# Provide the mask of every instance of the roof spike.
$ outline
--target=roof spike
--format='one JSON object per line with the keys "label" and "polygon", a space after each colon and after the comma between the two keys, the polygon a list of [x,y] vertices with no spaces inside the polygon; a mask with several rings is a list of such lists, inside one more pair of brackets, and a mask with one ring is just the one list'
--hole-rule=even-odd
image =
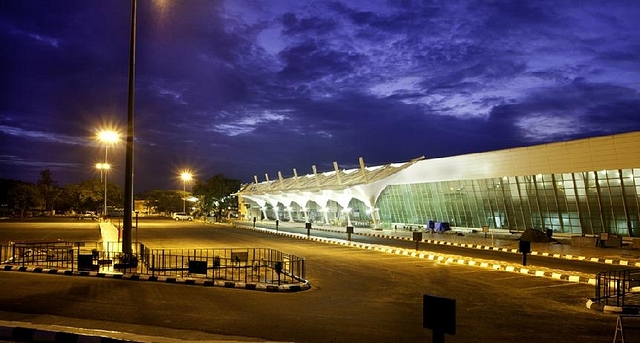
{"label": "roof spike", "polygon": [[298,176],[296,168],[293,168],[294,179],[295,185],[299,187],[299,183],[300,181],[298,180]]}
{"label": "roof spike", "polygon": [[283,189],[283,179],[281,171],[278,171],[279,187],[281,189]]}
{"label": "roof spike", "polygon": [[320,187],[319,179],[318,178],[316,165],[312,165],[312,169],[317,186]]}
{"label": "roof spike", "polygon": [[258,182],[258,178],[257,175],[254,175],[254,180],[256,184],[260,183]]}
{"label": "roof spike", "polygon": [[363,178],[365,182],[368,182],[367,174],[365,165],[363,157],[359,157],[359,163],[361,170]]}
{"label": "roof spike", "polygon": [[333,163],[334,169],[336,173],[336,177],[339,185],[343,184],[342,183],[340,175],[339,167],[337,161],[334,161]]}
{"label": "roof spike", "polygon": [[269,178],[268,174],[266,172],[265,174],[265,178],[268,183],[270,181]]}

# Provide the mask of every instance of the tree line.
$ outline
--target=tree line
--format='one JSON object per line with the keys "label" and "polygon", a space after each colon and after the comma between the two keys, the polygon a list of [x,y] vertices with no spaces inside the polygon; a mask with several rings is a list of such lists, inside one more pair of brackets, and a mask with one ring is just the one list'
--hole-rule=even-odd
{"label": "tree line", "polygon": [[[90,211],[101,213],[104,202],[104,183],[99,179],[86,180],[79,183],[59,186],[52,176],[51,170],[43,170],[40,174],[40,179],[35,183],[9,179],[0,179],[0,216],[7,216],[20,217],[61,214],[72,214]],[[217,174],[203,181],[197,180],[192,187],[192,192],[185,192],[181,190],[151,190],[134,195],[134,200],[142,202],[145,213],[162,214],[168,215],[173,212],[182,212],[184,198],[193,198],[197,201],[189,201],[189,212],[196,216],[211,216],[222,218],[237,211],[237,197],[232,195],[240,189],[241,184],[239,180],[226,178],[223,174]],[[108,207],[124,208],[124,192],[118,184],[107,182]]]}

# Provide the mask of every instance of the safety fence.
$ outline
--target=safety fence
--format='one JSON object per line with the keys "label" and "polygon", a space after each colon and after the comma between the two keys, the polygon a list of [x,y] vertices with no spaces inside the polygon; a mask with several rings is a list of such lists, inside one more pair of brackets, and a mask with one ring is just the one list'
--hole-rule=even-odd
{"label": "safety fence", "polygon": [[0,262],[5,264],[63,270],[89,271],[185,278],[199,278],[250,283],[285,284],[305,282],[306,274],[305,259],[291,254],[268,248],[153,249],[140,242],[135,246],[133,254],[127,255],[120,252],[118,243],[78,242],[12,242],[7,245],[0,245]]}
{"label": "safety fence", "polygon": [[594,301],[604,305],[623,307],[627,306],[636,307],[640,307],[640,269],[629,269],[606,271],[598,273],[596,280],[595,297]]}
{"label": "safety fence", "polygon": [[6,245],[0,245],[0,261],[4,264],[10,264],[23,266],[34,266],[52,269],[71,270],[76,270],[82,263],[82,259],[86,256],[90,256],[94,257],[97,251],[97,242],[43,241],[37,242],[11,242]]}
{"label": "safety fence", "polygon": [[245,282],[278,284],[285,283],[297,283],[302,281],[306,278],[305,260],[297,256],[268,248],[234,248],[212,249],[151,249],[141,244],[141,268],[143,273],[158,276],[201,277],[205,278]]}

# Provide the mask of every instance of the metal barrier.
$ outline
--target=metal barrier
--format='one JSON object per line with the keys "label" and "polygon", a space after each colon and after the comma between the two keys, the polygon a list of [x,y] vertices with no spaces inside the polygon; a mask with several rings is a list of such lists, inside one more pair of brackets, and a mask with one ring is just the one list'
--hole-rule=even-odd
{"label": "metal barrier", "polygon": [[277,250],[266,248],[201,249],[151,249],[144,247],[141,251],[140,257],[141,263],[141,273],[162,276],[197,277],[232,281],[264,283],[296,283],[304,280],[306,276],[305,259],[293,255],[284,253]]}
{"label": "metal barrier", "polygon": [[79,259],[87,260],[87,256],[96,256],[97,252],[96,243],[57,241],[39,242],[11,242],[7,245],[0,245],[0,262],[4,264],[9,264],[18,265],[23,267],[27,266],[48,268],[49,269],[80,270],[83,264]]}
{"label": "metal barrier", "polygon": [[75,242],[18,242],[0,246],[0,263],[52,269],[105,272],[186,278],[199,278],[250,283],[287,284],[305,282],[306,274],[305,259],[273,249],[265,248],[184,249],[152,249],[140,243],[135,245],[133,257],[128,257],[118,250],[119,243]]}
{"label": "metal barrier", "polygon": [[[623,270],[605,271],[597,274],[595,294],[595,301],[601,304],[621,307],[626,306],[638,306],[635,301],[630,303],[629,300],[631,295],[635,293],[637,295],[640,291],[640,269],[625,269]],[[637,297],[632,299],[637,300]]]}

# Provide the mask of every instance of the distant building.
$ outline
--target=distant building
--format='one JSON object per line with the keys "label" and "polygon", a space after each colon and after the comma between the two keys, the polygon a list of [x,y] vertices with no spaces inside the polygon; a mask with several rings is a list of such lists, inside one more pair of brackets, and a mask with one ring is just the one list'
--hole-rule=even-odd
{"label": "distant building", "polygon": [[341,170],[334,161],[334,170],[320,173],[313,165],[313,173],[299,176],[295,168],[293,177],[283,178],[280,172],[277,179],[257,182],[245,185],[238,193],[240,218],[309,222],[342,226],[348,225],[380,228],[423,227],[429,221],[447,223],[452,227],[477,228],[487,227],[522,231],[528,228],[551,229],[555,232],[578,234],[596,234],[604,232],[628,236],[640,236],[640,131],[621,134],[451,157],[430,159],[418,158],[407,162],[367,167],[360,158],[360,168]]}

